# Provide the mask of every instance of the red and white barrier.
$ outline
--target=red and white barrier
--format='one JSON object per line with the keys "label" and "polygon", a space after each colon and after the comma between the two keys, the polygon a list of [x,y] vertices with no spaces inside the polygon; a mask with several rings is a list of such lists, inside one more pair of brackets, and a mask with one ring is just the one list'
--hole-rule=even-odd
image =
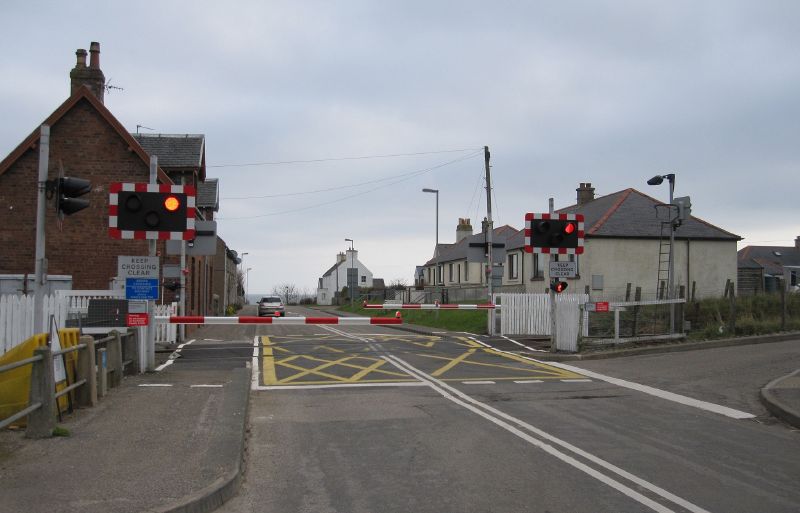
{"label": "red and white barrier", "polygon": [[386,310],[409,309],[434,310],[441,309],[481,310],[500,309],[501,305],[491,304],[492,303],[482,304],[441,304],[437,303],[429,304],[394,304],[390,303],[378,304],[369,304],[365,303],[361,306],[366,309],[382,309]]}
{"label": "red and white barrier", "polygon": [[402,318],[371,317],[263,317],[251,316],[229,317],[189,316],[155,316],[155,322],[174,324],[272,324],[280,325],[321,324],[356,325],[379,325],[402,324]]}

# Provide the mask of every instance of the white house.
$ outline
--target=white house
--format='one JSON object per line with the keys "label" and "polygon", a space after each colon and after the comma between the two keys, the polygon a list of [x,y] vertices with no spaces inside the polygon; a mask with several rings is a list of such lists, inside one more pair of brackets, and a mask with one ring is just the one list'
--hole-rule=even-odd
{"label": "white house", "polygon": [[373,287],[373,274],[358,258],[358,250],[347,250],[346,252],[337,254],[335,264],[323,274],[319,281],[317,292],[317,304],[322,305],[329,305],[333,304],[334,299],[347,285],[348,269],[356,269],[357,273],[357,279],[359,288],[369,288]]}
{"label": "white house", "polygon": [[[621,298],[626,295],[628,282],[634,288],[641,287],[642,299],[654,299],[665,284],[665,272],[659,273],[659,260],[669,260],[663,253],[668,252],[669,229],[662,230],[662,222],[668,213],[660,201],[631,188],[596,198],[590,183],[582,183],[578,189],[577,204],[555,211],[560,214],[584,214],[585,247],[583,255],[560,255],[561,259],[577,260],[578,278],[567,279],[568,292],[587,292],[600,297]],[[674,259],[674,287],[685,287],[686,298],[722,297],[728,279],[735,285],[737,278],[737,243],[740,237],[699,218],[692,216],[675,230]],[[508,242],[503,285],[527,292],[545,292],[549,282],[549,255],[524,253],[524,233],[522,232]]]}

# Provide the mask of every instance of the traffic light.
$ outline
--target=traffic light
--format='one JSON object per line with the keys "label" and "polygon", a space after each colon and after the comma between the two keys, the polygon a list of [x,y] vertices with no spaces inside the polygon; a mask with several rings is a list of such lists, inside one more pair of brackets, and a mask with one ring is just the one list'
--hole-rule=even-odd
{"label": "traffic light", "polygon": [[552,254],[584,254],[584,214],[540,213],[526,213],[525,218],[525,243],[524,250],[529,253]]}
{"label": "traffic light", "polygon": [[579,234],[578,223],[573,220],[547,219],[532,220],[532,230],[531,239],[533,247],[544,248],[577,248],[579,245]]}
{"label": "traffic light", "polygon": [[568,284],[567,282],[561,281],[556,278],[555,278],[551,281],[550,285],[550,289],[554,291],[556,293],[561,293],[567,288]]}
{"label": "traffic light", "polygon": [[91,191],[91,182],[85,179],[70,177],[59,177],[56,183],[56,205],[59,215],[64,216],[71,215],[90,206],[90,202],[86,199],[78,199],[78,197],[86,194]]}
{"label": "traffic light", "polygon": [[187,197],[186,193],[157,192],[120,191],[118,195],[117,225],[118,230],[183,232],[187,229]]}

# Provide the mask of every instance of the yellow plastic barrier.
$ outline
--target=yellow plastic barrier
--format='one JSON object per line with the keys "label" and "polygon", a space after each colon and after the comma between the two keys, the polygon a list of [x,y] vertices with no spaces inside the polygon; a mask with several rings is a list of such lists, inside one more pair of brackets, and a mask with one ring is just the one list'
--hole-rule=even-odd
{"label": "yellow plastic barrier", "polygon": [[[31,365],[26,365],[0,374],[0,418],[5,419],[15,414],[28,406],[30,385]],[[6,365],[32,357],[35,349],[47,345],[47,334],[37,334],[19,345],[13,348],[0,357],[0,365]],[[25,424],[23,420],[17,422]]]}
{"label": "yellow plastic barrier", "polygon": [[[29,398],[30,388],[31,365],[26,365],[0,374],[0,419],[7,418],[27,407]],[[0,358],[0,366],[33,357],[35,348],[46,346],[47,342],[47,334],[37,334],[4,354]],[[70,383],[74,383],[76,374],[78,352],[72,352],[63,356],[68,382],[61,381],[56,384],[56,391],[62,390]],[[78,328],[67,328],[58,330],[61,349],[72,347],[79,343],[80,336]],[[66,395],[58,398],[58,407],[60,411],[65,411],[69,404],[69,399]],[[15,424],[25,426],[25,419],[21,419]]]}

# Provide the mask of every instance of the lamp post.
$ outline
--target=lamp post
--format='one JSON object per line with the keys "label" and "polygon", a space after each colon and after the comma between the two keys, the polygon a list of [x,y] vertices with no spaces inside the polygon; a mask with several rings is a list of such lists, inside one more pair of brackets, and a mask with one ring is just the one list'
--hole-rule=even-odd
{"label": "lamp post", "polygon": [[[674,198],[675,176],[674,172],[669,174],[657,175],[647,181],[648,185],[654,186],[662,184],[665,178],[669,183],[670,240],[667,287],[667,300],[673,299],[674,277],[674,237],[676,226],[675,221],[677,219],[672,217],[672,209]],[[675,314],[674,303],[670,303],[670,334],[674,333],[674,321]]]}
{"label": "lamp post", "polygon": [[353,269],[354,259],[354,241],[346,237],[345,242],[350,242],[350,266],[348,269],[348,292],[350,296],[351,309],[354,305],[354,290],[357,285],[357,275],[351,279],[351,275],[355,273],[350,269]]}
{"label": "lamp post", "polygon": [[249,272],[253,269],[251,268],[247,268],[246,273],[245,295],[245,304],[249,304],[248,291],[249,293]]}
{"label": "lamp post", "polygon": [[439,232],[438,227],[439,229],[439,190],[435,189],[425,188],[421,192],[430,193],[434,193],[436,196],[436,244],[434,252],[434,257],[438,255]]}

